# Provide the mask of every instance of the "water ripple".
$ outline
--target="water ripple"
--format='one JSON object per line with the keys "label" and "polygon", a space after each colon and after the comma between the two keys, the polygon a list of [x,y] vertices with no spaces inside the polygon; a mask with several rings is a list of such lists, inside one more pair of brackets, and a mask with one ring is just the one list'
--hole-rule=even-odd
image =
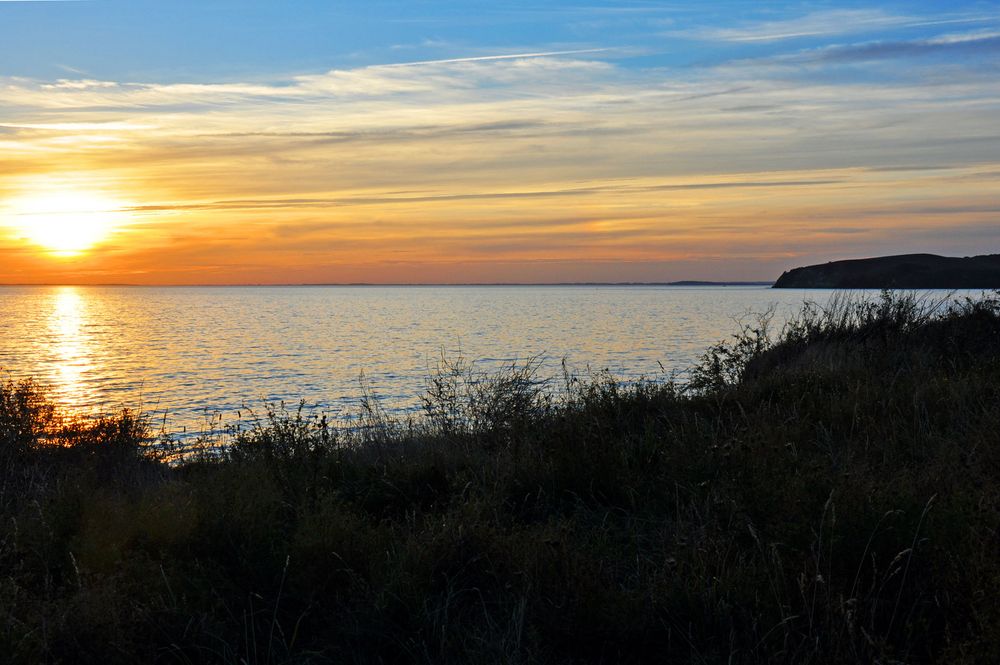
{"label": "water ripple", "polygon": [[[561,379],[563,358],[574,373],[608,368],[624,379],[658,377],[690,367],[707,346],[736,331],[735,316],[778,304],[779,317],[799,307],[807,293],[753,288],[583,287],[428,287],[150,288],[0,287],[0,365],[15,377],[32,376],[50,386],[55,400],[83,414],[142,405],[155,420],[175,432],[200,431],[217,413],[228,419],[246,405],[261,405],[262,401],[305,402],[336,414],[355,411],[362,393],[360,376],[363,371],[372,391],[382,397],[389,412],[407,412],[417,407],[429,376],[444,358],[466,357],[486,370],[537,357],[543,378]],[[813,293],[811,298],[825,302],[830,292]]]}

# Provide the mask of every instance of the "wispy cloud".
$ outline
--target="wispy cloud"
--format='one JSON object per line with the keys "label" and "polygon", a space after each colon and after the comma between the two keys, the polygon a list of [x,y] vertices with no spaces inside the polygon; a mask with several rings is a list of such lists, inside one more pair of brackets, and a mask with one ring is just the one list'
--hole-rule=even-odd
{"label": "wispy cloud", "polygon": [[842,63],[951,54],[972,55],[989,55],[1000,51],[1000,32],[984,32],[961,35],[948,35],[936,38],[928,39],[897,41],[879,41],[848,45],[837,45],[789,56],[789,60],[835,63]]}
{"label": "wispy cloud", "polygon": [[925,27],[980,23],[998,19],[997,15],[968,15],[933,18],[892,14],[878,9],[838,9],[820,11],[793,18],[749,23],[739,27],[711,28],[690,31],[682,34],[699,39],[735,42],[770,42],[801,38],[853,34],[890,29]]}
{"label": "wispy cloud", "polygon": [[[912,228],[928,249],[964,251],[968,238],[981,238],[995,204],[1000,84],[959,66],[933,81],[791,79],[788,63],[752,62],[686,71],[626,69],[606,51],[533,50],[516,53],[339,69],[268,80],[188,83],[0,78],[0,208],[39,182],[86,176],[129,204],[132,223],[118,240],[77,267],[155,281],[447,281],[460,273],[464,281],[534,278],[572,279],[585,269],[596,279],[614,266],[631,266],[624,279],[684,277],[698,264],[723,277],[767,277],[790,256],[877,251],[891,245],[893,228]],[[927,48],[992,48],[993,34],[943,34],[920,42]],[[32,270],[34,257],[5,251],[20,245],[0,233],[7,274]],[[838,64],[831,51],[815,51],[815,68]],[[948,224],[962,224],[968,233],[951,238]],[[986,52],[973,50],[971,60],[986,60]],[[734,257],[731,267],[720,267],[723,256]]]}
{"label": "wispy cloud", "polygon": [[537,52],[491,55],[409,62],[380,65],[384,69],[391,68],[449,64],[476,62],[541,58],[547,58],[556,56],[579,55],[603,53],[608,53],[616,49],[608,47],[596,48],[541,52]]}
{"label": "wispy cloud", "polygon": [[844,183],[845,179],[823,179],[815,178],[800,180],[726,180],[715,182],[699,182],[633,185],[611,185],[526,191],[473,192],[458,194],[389,195],[364,197],[247,199],[188,204],[164,204],[136,206],[129,209],[134,212],[188,211],[195,210],[244,210],[267,209],[326,208],[353,206],[380,206],[419,203],[434,203],[483,200],[562,198],[586,196],[597,197],[610,194],[629,195],[662,192],[678,192],[700,190],[811,187]]}

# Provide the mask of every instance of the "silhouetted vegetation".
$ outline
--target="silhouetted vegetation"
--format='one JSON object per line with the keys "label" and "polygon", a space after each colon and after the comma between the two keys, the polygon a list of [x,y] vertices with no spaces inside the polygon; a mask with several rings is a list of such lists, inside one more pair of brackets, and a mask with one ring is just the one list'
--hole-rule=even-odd
{"label": "silhouetted vegetation", "polygon": [[301,410],[273,410],[229,438],[179,453],[168,441],[151,445],[144,421],[131,412],[95,422],[65,422],[31,382],[0,385],[0,658],[16,663],[648,663],[1000,662],[1000,302],[990,297],[950,305],[887,295],[880,299],[810,307],[772,339],[766,317],[708,352],[689,383],[620,384],[609,377],[567,378],[564,390],[539,385],[531,362],[485,377],[463,362],[446,363],[431,381],[422,420],[394,421],[371,399],[353,428],[336,427]]}

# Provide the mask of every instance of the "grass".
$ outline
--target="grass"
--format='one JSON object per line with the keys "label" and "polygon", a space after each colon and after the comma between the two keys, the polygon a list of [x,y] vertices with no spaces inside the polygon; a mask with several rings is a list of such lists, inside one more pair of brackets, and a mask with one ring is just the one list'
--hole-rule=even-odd
{"label": "grass", "polygon": [[772,337],[767,317],[707,352],[688,384],[621,385],[609,377],[569,378],[558,396],[538,385],[532,362],[486,377],[461,362],[445,363],[428,388],[423,420],[394,421],[370,399],[356,427],[344,430],[299,411],[272,411],[225,441],[172,461],[170,444],[148,446],[148,425],[134,412],[82,423],[64,420],[31,382],[0,385],[0,655],[11,663],[880,663],[994,663],[1000,658],[1000,302],[990,297],[948,305],[889,295],[805,308],[799,318]]}

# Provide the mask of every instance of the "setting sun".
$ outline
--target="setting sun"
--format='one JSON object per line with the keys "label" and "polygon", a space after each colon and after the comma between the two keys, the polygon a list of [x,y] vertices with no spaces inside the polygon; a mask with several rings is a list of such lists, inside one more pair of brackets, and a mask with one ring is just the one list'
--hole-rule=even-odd
{"label": "setting sun", "polygon": [[112,235],[121,225],[124,214],[120,203],[102,194],[86,192],[74,189],[52,189],[31,194],[12,202],[13,218],[11,224],[15,234],[55,255],[62,256],[74,256],[90,249]]}

